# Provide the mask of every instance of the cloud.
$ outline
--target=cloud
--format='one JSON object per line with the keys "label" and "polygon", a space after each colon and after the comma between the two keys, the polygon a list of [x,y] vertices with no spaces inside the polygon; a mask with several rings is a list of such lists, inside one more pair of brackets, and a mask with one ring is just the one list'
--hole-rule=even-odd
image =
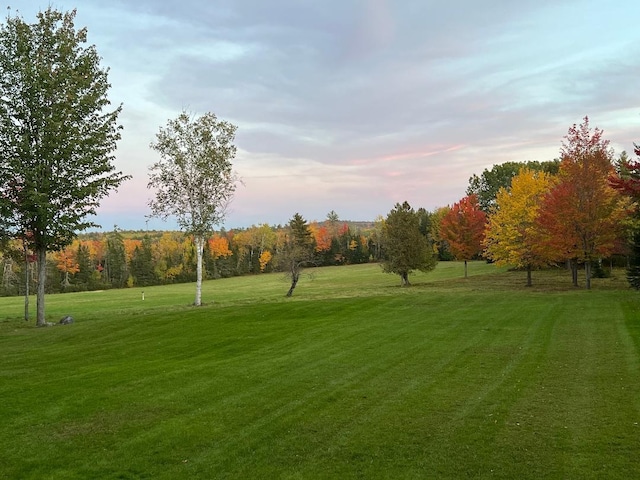
{"label": "cloud", "polygon": [[238,190],[228,221],[228,225],[286,221],[298,210],[309,219],[321,219],[332,209],[345,218],[372,219],[406,199],[416,207],[432,208],[454,202],[463,196],[470,176],[499,162],[519,160],[549,160],[556,157],[567,128],[589,114],[592,125],[602,128],[616,150],[631,150],[633,141],[639,142],[640,92],[635,88],[640,68],[640,35],[635,24],[640,5],[629,2],[594,3],[588,0],[507,0],[428,2],[421,0],[329,0],[322,2],[307,0],[219,0],[215,2],[139,0],[135,2],[87,0],[78,10],[79,23],[86,22],[91,37],[110,69],[114,101],[125,103],[121,119],[125,127],[118,153],[118,164],[136,180],[105,205],[144,212],[147,197],[145,171],[155,157],[148,147],[159,127],[186,108],[198,114],[210,111],[238,125],[236,167],[247,184]]}

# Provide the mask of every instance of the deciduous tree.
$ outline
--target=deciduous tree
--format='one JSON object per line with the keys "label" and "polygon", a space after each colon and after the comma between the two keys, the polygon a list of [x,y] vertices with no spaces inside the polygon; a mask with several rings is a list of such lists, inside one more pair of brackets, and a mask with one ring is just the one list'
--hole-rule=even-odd
{"label": "deciduous tree", "polygon": [[36,253],[38,261],[37,325],[45,325],[45,311],[46,255],[48,251],[56,251],[71,243],[77,232],[96,225],[87,218],[95,213],[101,199],[129,177],[115,171],[113,153],[120,135],[117,120],[121,107],[109,110],[107,69],[102,68],[95,46],[86,46],[87,30],[74,28],[75,11],[63,13],[50,8],[37,14],[37,23],[28,24],[19,16],[9,16],[0,28],[0,218],[4,219],[4,229],[14,236],[29,233],[31,237],[30,245]]}
{"label": "deciduous tree", "polygon": [[397,204],[388,214],[384,223],[382,244],[384,252],[382,266],[384,272],[400,275],[402,287],[410,285],[409,276],[413,271],[418,270],[425,272],[432,270],[436,266],[437,260],[434,254],[433,249],[428,240],[420,231],[419,217],[406,200],[403,204]]}
{"label": "deciduous tree", "polygon": [[76,260],[77,246],[72,244],[59,251],[54,253],[54,259],[55,259],[57,268],[63,273],[64,277],[62,283],[62,285],[66,287],[70,285],[69,275],[73,275],[79,271],[79,266]]}
{"label": "deciduous tree", "polygon": [[148,187],[155,189],[155,198],[149,202],[153,215],[165,219],[171,216],[175,217],[180,228],[193,235],[196,251],[197,282],[194,305],[201,305],[203,261],[203,248],[214,227],[222,222],[225,216],[227,207],[235,191],[237,178],[232,168],[232,162],[236,153],[236,148],[233,143],[237,127],[229,122],[220,120],[212,113],[207,113],[197,119],[184,110],[175,120],[169,120],[166,128],[161,128],[150,148],[160,153],[161,159],[150,167]]}
{"label": "deciduous tree", "polygon": [[560,162],[558,159],[553,161],[541,162],[534,161],[524,162],[507,162],[495,165],[490,169],[485,169],[479,177],[475,173],[469,180],[469,185],[466,192],[469,195],[474,194],[478,196],[478,200],[480,207],[486,214],[490,213],[496,202],[496,198],[498,191],[502,188],[508,189],[510,187],[512,178],[516,176],[523,167],[536,171],[543,171],[550,174],[557,174]]}
{"label": "deciduous tree", "polygon": [[527,269],[527,287],[532,285],[531,270],[535,267],[546,264],[545,256],[540,255],[538,246],[539,238],[537,219],[538,211],[542,198],[551,186],[551,176],[542,171],[534,171],[524,167],[517,176],[513,178],[509,188],[501,188],[497,194],[496,203],[488,220],[485,236],[485,255],[500,265],[510,265]]}
{"label": "deciduous tree", "polygon": [[215,234],[213,237],[208,240],[209,251],[211,256],[211,260],[213,268],[212,276],[216,279],[219,275],[217,269],[217,259],[230,256],[234,253],[229,249],[229,242],[227,238],[223,236]]}
{"label": "deciduous tree", "polygon": [[609,147],[609,141],[603,138],[603,131],[597,128],[592,130],[589,125],[589,120],[586,116],[581,125],[574,124],[569,130],[561,149],[561,164],[557,184],[544,196],[538,222],[544,235],[549,250],[556,250],[561,258],[573,260],[573,281],[577,285],[577,270],[575,266],[578,261],[585,263],[586,288],[591,289],[591,267],[594,260],[611,253],[620,234],[621,221],[627,214],[626,205],[620,193],[609,185],[609,178],[613,172],[612,153]]}
{"label": "deciduous tree", "polygon": [[474,193],[465,197],[458,202],[454,204],[442,219],[440,227],[440,235],[448,244],[451,252],[457,260],[464,260],[464,275],[467,279],[467,262],[482,252],[486,220],[486,215],[480,208],[477,197]]}
{"label": "deciduous tree", "polygon": [[430,215],[431,219],[430,226],[430,237],[434,243],[434,247],[438,254],[438,259],[447,261],[455,259],[449,248],[449,244],[443,237],[440,230],[442,220],[448,213],[451,207],[449,206],[436,208]]}

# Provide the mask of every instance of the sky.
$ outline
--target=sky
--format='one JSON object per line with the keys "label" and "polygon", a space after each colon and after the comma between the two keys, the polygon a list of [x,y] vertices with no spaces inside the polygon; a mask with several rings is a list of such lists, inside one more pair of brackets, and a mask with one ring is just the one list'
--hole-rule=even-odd
{"label": "sky", "polygon": [[[640,143],[640,3],[636,0],[267,0],[134,0],[54,0],[50,6],[61,11],[77,8],[76,27],[87,27],[89,43],[95,45],[112,85],[109,95],[112,104],[124,106],[119,121],[124,127],[116,154],[116,168],[133,178],[103,200],[95,219],[103,228],[177,230],[175,222],[149,218],[148,167],[160,157],[149,147],[159,129],[185,109],[196,116],[209,112],[237,125],[235,170],[242,179],[223,225],[227,229],[263,224],[284,225],[297,212],[310,221],[323,221],[332,210],[343,220],[372,221],[406,199],[415,209],[448,206],[464,197],[470,177],[505,161],[551,160],[557,157],[568,128],[589,116],[591,127],[600,127],[616,152],[633,152],[633,142]],[[4,2],[31,24],[50,3],[44,0]]]}

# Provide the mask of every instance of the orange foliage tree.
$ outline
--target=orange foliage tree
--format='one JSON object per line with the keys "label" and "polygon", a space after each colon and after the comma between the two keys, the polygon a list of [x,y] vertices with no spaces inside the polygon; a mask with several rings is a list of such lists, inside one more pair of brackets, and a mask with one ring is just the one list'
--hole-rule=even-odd
{"label": "orange foliage tree", "polygon": [[448,243],[449,249],[455,258],[459,260],[464,260],[464,275],[466,279],[468,274],[467,267],[467,262],[482,252],[484,235],[486,220],[486,215],[480,208],[477,195],[472,194],[463,198],[452,206],[443,216],[440,224],[439,233],[444,240]]}
{"label": "orange foliage tree", "polygon": [[309,228],[314,238],[315,242],[315,252],[326,252],[330,250],[332,245],[332,237],[331,233],[329,229],[326,225],[320,225],[316,222],[314,222],[309,225]]}
{"label": "orange foliage tree", "polygon": [[63,286],[67,286],[70,285],[69,276],[79,272],[79,266],[76,260],[76,254],[78,246],[77,241],[74,242],[63,249],[53,254],[53,258],[55,259],[57,268],[64,274]]}
{"label": "orange foliage tree", "polygon": [[125,238],[123,241],[123,246],[124,244],[126,262],[129,264],[133,256],[133,252],[134,252],[136,248],[140,248],[142,245],[142,241],[138,239]]}
{"label": "orange foliage tree", "polygon": [[208,241],[208,246],[212,261],[213,268],[213,272],[211,272],[214,278],[216,278],[220,275],[218,273],[217,260],[220,258],[231,256],[233,253],[229,246],[229,242],[227,238],[218,234],[214,234]]}
{"label": "orange foliage tree", "polygon": [[577,286],[577,262],[583,262],[585,266],[586,288],[591,289],[591,274],[592,262],[611,253],[621,233],[622,221],[627,214],[626,202],[622,195],[610,185],[609,179],[614,172],[609,142],[602,137],[603,131],[597,128],[591,130],[587,116],[579,126],[574,124],[569,130],[561,149],[561,163],[557,184],[544,196],[539,214],[538,221],[542,237],[541,246],[550,256],[571,261],[573,282]]}

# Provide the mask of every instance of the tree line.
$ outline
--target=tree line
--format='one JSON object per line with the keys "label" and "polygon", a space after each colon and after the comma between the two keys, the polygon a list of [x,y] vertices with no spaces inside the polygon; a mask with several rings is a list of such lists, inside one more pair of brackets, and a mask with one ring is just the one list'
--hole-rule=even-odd
{"label": "tree line", "polygon": [[[572,126],[562,145],[560,159],[544,162],[505,162],[470,178],[465,197],[452,205],[429,211],[423,208],[414,209],[406,202],[396,205],[387,215],[372,222],[346,222],[331,210],[325,220],[308,222],[297,212],[286,226],[259,225],[244,229],[220,230],[207,237],[203,249],[204,279],[274,272],[285,272],[292,280],[291,296],[303,267],[381,262],[384,271],[400,275],[402,285],[409,285],[409,274],[416,270],[429,271],[438,261],[463,260],[467,277],[467,261],[481,258],[527,271],[527,285],[532,285],[532,271],[551,265],[569,266],[574,286],[578,284],[578,267],[584,267],[587,289],[594,273],[603,275],[602,260],[617,257],[636,269],[634,250],[638,214],[636,209],[640,188],[637,177],[637,162],[631,161],[624,152],[615,160],[601,129],[591,130],[587,116],[582,124]],[[47,293],[112,288],[138,287],[196,281],[196,244],[193,236],[182,232],[124,232],[115,228],[113,232],[81,234],[65,247],[46,256]],[[2,256],[3,274],[0,293],[4,295],[22,294],[37,286],[36,257],[19,237],[10,241]]]}
{"label": "tree line", "polygon": [[380,261],[384,271],[399,275],[403,285],[408,285],[411,271],[433,269],[438,260],[457,259],[466,260],[482,258],[523,268],[531,285],[531,271],[548,265],[567,263],[577,284],[578,268],[584,267],[587,288],[600,261],[616,253],[628,254],[630,283],[638,286],[639,164],[623,155],[616,161],[600,129],[591,130],[587,117],[581,125],[572,125],[561,146],[560,159],[550,162],[508,162],[471,177],[466,197],[453,205],[430,212],[401,202],[367,229],[352,229],[331,212],[325,221],[309,223],[297,212],[285,227],[260,226],[227,232],[214,230],[224,219],[239,179],[233,169],[236,126],[209,113],[197,117],[185,111],[160,128],[150,146],[160,158],[149,169],[149,188],[155,193],[149,204],[152,216],[175,219],[182,232],[148,232],[138,236],[116,230],[99,238],[77,235],[96,225],[90,220],[103,198],[131,177],[115,170],[114,154],[122,126],[117,122],[123,106],[109,107],[107,69],[101,66],[95,45],[86,46],[87,30],[74,25],[76,11],[64,13],[49,7],[31,25],[18,15],[9,15],[0,29],[0,250],[2,254],[2,294],[25,293],[26,318],[29,291],[37,289],[37,326],[45,325],[45,292],[95,288],[128,287],[196,280],[195,306],[201,304],[202,279],[281,270],[292,279],[287,295],[292,295],[304,266]]}
{"label": "tree line", "polygon": [[[116,288],[126,288],[196,281],[196,247],[193,236],[177,231],[122,231],[116,228],[112,232],[81,234],[63,249],[48,253],[46,257],[46,293],[53,293]],[[217,231],[207,239],[203,248],[204,278],[209,279],[283,271],[282,259],[291,230],[290,226],[272,226],[264,224],[248,228]],[[310,233],[311,264],[319,266],[354,264],[377,261],[380,251],[374,223],[341,221],[333,211],[324,222],[303,223]],[[37,259],[29,249],[26,254],[21,239],[13,239],[6,246],[0,257],[3,272],[0,295],[20,295],[36,286]]]}
{"label": "tree line", "polygon": [[[639,259],[635,252],[640,218],[638,203],[640,189],[638,162],[629,159],[625,151],[615,160],[613,150],[598,127],[592,129],[586,116],[581,124],[570,127],[560,149],[560,158],[551,162],[508,163],[486,170],[481,177],[471,177],[467,195],[444,213],[441,226],[443,237],[449,244],[455,259],[466,260],[481,256],[497,263],[521,268],[527,272],[527,286],[532,284],[532,270],[553,265],[566,265],[570,271],[573,285],[578,286],[578,273],[580,266],[584,269],[586,289],[591,288],[591,280],[595,270],[602,274],[602,261],[617,256],[627,259],[629,283],[636,287],[638,280],[636,270]],[[635,153],[640,156],[640,150],[636,145]]]}

